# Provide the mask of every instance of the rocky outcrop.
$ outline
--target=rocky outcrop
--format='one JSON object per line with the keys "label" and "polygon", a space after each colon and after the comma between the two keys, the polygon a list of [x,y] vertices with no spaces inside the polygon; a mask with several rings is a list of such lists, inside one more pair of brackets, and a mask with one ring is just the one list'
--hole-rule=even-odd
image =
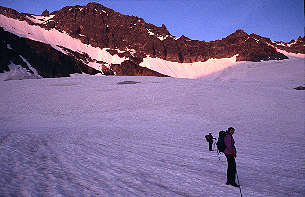
{"label": "rocky outcrop", "polygon": [[293,89],[297,90],[305,90],[305,87],[303,86],[299,86]]}
{"label": "rocky outcrop", "polygon": [[127,60],[119,64],[112,64],[111,67],[111,71],[112,69],[116,76],[153,76],[164,77],[168,77],[165,75],[161,74],[157,72],[144,67],[139,66],[133,62],[129,60]]}
{"label": "rocky outcrop", "polygon": [[236,32],[230,35],[224,39],[221,41],[223,41],[222,45],[226,46],[229,48],[227,50],[239,55],[237,57],[237,61],[253,61],[255,62],[263,60],[265,61],[272,60],[278,60],[287,59],[287,57],[281,53],[277,52],[277,50],[269,44],[263,40],[257,38],[257,35],[253,34],[248,35],[248,34],[241,30],[237,30]]}
{"label": "rocky outcrop", "polygon": [[10,18],[16,19],[21,21],[25,21],[29,23],[30,24],[34,25],[36,24],[26,17],[30,15],[29,14],[21,13],[20,13],[17,11],[13,9],[0,6],[0,14],[6,16]]}
{"label": "rocky outcrop", "polygon": [[41,15],[42,16],[49,16],[50,14],[48,10],[47,9],[43,11]]}
{"label": "rocky outcrop", "polygon": [[305,36],[302,38],[300,35],[297,40],[291,40],[291,41],[287,43],[283,42],[270,42],[271,45],[275,46],[275,47],[288,52],[294,53],[298,53],[305,54]]}

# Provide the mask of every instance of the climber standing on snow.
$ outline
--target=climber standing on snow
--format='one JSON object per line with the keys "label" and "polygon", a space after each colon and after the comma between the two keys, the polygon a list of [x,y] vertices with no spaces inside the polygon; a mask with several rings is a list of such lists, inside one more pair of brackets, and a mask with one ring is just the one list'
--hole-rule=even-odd
{"label": "climber standing on snow", "polygon": [[234,134],[235,130],[233,127],[228,128],[228,129],[224,138],[224,143],[226,147],[224,151],[223,151],[227,159],[228,166],[227,171],[227,180],[226,184],[229,185],[231,185],[235,187],[240,187],[240,185],[236,184],[235,180],[236,172],[236,164],[235,160],[236,156],[236,150],[235,145],[234,147],[235,142],[232,135]]}
{"label": "climber standing on snow", "polygon": [[212,148],[214,138],[215,140],[217,139],[213,137],[211,133],[208,133],[210,134],[205,136],[206,140],[209,144],[209,151],[213,151]]}

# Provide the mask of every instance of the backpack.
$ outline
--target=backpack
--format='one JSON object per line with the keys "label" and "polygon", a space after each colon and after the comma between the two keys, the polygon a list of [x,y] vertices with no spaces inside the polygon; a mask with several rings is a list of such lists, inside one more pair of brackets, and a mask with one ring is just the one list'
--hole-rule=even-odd
{"label": "backpack", "polygon": [[226,136],[226,132],[222,130],[222,131],[219,132],[218,140],[216,144],[217,146],[218,151],[220,152],[224,152],[224,151],[226,147],[225,143],[224,142],[224,137]]}
{"label": "backpack", "polygon": [[206,135],[205,137],[207,142],[209,142],[209,135]]}

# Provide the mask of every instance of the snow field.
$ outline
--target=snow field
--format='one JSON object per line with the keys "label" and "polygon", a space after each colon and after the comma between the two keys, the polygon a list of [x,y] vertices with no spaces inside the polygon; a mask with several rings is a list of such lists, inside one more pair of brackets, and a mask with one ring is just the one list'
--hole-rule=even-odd
{"label": "snow field", "polygon": [[[293,58],[286,61],[277,61],[266,63],[244,63],[234,66],[200,79],[185,79],[142,77],[115,77],[76,75],[70,78],[0,81],[0,89],[3,93],[0,99],[0,194],[4,196],[226,196],[240,196],[239,189],[225,185],[226,177],[226,161],[223,155],[218,158],[216,152],[209,152],[204,136],[211,131],[217,138],[217,132],[232,126],[237,129],[234,136],[238,153],[236,161],[238,174],[243,195],[260,197],[271,196],[304,196],[304,149],[304,92],[292,89],[303,84],[303,59]],[[132,84],[117,84],[126,81],[135,81],[140,83]]]}

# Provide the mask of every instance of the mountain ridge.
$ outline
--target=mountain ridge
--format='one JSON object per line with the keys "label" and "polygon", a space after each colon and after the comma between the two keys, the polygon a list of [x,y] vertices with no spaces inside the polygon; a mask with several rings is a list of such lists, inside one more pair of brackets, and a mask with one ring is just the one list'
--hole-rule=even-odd
{"label": "mountain ridge", "polygon": [[[208,42],[196,40],[192,40],[184,36],[176,37],[170,34],[165,25],[158,27],[152,24],[147,23],[140,17],[124,15],[111,9],[97,3],[89,3],[84,6],[67,6],[50,14],[46,9],[41,16],[33,15],[25,13],[20,13],[10,8],[0,7],[0,14],[21,21],[26,21],[29,25],[38,26],[48,31],[54,29],[81,41],[85,45],[89,45],[97,48],[104,49],[113,56],[117,55],[121,58],[125,58],[125,62],[119,66],[116,64],[99,61],[93,58],[87,58],[87,65],[90,61],[100,65],[100,71],[104,74],[136,75],[142,73],[143,75],[164,76],[164,75],[146,71],[138,72],[131,69],[137,69],[145,57],[159,58],[171,62],[185,63],[204,62],[210,59],[230,58],[237,54],[236,61],[256,61],[281,60],[289,58],[276,50],[279,49],[294,53],[305,53],[304,47],[305,37],[301,37],[288,43],[271,41],[269,38],[265,38],[255,34],[248,34],[242,30],[238,30],[222,39]],[[90,57],[90,54],[83,54],[83,56]],[[82,59],[74,56],[74,58],[82,60],[85,63]],[[69,53],[70,56],[74,53]]]}

